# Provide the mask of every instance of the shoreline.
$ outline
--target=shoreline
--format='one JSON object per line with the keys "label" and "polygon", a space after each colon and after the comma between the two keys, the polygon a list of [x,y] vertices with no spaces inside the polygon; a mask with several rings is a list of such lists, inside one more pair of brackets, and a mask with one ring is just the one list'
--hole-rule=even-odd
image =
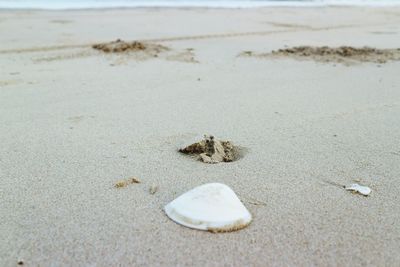
{"label": "shoreline", "polygon": [[289,3],[283,2],[275,4],[269,4],[261,2],[250,2],[253,5],[245,5],[249,3],[244,1],[242,5],[217,5],[209,3],[209,4],[174,4],[157,4],[151,5],[147,4],[139,5],[141,4],[114,6],[116,5],[90,7],[86,6],[70,7],[45,7],[41,6],[19,7],[10,7],[0,6],[0,11],[67,11],[83,11],[92,10],[96,11],[109,10],[123,10],[146,9],[184,9],[182,10],[191,9],[211,9],[222,10],[226,9],[231,10],[249,10],[253,9],[276,8],[351,8],[387,8],[394,7],[392,8],[400,7],[400,2],[392,3],[343,3],[339,4],[319,3]]}

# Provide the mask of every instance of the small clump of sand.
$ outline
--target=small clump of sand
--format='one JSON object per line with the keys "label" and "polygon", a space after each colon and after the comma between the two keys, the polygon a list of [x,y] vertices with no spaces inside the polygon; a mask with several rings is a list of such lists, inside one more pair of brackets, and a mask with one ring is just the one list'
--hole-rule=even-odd
{"label": "small clump of sand", "polygon": [[139,179],[135,177],[132,177],[130,178],[118,181],[114,184],[114,187],[117,188],[122,188],[127,186],[131,184],[135,184],[140,183],[140,180]]}
{"label": "small clump of sand", "polygon": [[118,39],[115,41],[104,43],[95,44],[91,47],[94,49],[99,50],[106,53],[117,53],[136,52],[140,52],[138,51],[149,53],[156,55],[159,53],[169,50],[167,47],[157,44],[141,42],[137,41],[129,42],[124,41],[120,39]]}
{"label": "small clump of sand", "polygon": [[240,56],[264,57],[281,58],[286,57],[298,59],[311,59],[320,62],[333,62],[346,64],[366,62],[379,63],[385,63],[389,61],[393,61],[400,60],[400,49],[380,49],[368,47],[363,47],[359,48],[348,46],[333,47],[323,46],[319,47],[309,46],[300,46],[296,47],[275,50],[270,53],[258,54],[251,51],[246,51],[241,53]]}
{"label": "small clump of sand", "polygon": [[211,135],[205,135],[203,140],[199,142],[190,145],[186,147],[178,150],[179,152],[190,155],[198,155],[199,160],[205,163],[209,163],[230,162],[237,160],[239,157],[239,152],[238,147],[234,146],[231,141],[221,141],[216,139]]}

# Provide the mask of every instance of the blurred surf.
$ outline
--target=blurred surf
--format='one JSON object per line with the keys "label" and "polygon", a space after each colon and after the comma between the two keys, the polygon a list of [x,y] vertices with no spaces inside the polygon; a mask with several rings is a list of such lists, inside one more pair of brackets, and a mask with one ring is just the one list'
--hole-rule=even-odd
{"label": "blurred surf", "polygon": [[288,0],[0,0],[0,8],[7,9],[80,9],[103,8],[143,7],[203,7],[226,8],[245,8],[271,6],[320,6],[343,5],[366,6],[387,6],[400,5],[400,0],[300,0],[296,1]]}

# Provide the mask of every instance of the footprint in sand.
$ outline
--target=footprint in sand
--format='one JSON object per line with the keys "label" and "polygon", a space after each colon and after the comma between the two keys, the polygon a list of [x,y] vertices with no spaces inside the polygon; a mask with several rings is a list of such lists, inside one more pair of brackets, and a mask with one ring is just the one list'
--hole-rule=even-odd
{"label": "footprint in sand", "polygon": [[179,52],[176,54],[171,55],[166,58],[167,60],[174,61],[184,62],[191,63],[199,63],[199,61],[195,59],[195,55],[194,50],[193,48],[189,48],[182,52]]}
{"label": "footprint in sand", "polygon": [[370,34],[381,35],[390,35],[397,34],[397,32],[393,31],[374,31],[369,33],[372,33]]}
{"label": "footprint in sand", "polygon": [[69,24],[74,22],[71,20],[63,20],[59,19],[61,20],[53,20],[49,21],[50,23],[61,24]]}
{"label": "footprint in sand", "polygon": [[[84,118],[85,120],[85,116],[84,116],[82,115],[78,116],[73,116],[68,118],[69,121],[74,123],[78,123],[82,121]],[[94,116],[86,116],[86,117],[92,118],[92,119],[96,117]]]}
{"label": "footprint in sand", "polygon": [[7,86],[19,84],[23,82],[22,80],[0,80],[0,87],[5,87]]}

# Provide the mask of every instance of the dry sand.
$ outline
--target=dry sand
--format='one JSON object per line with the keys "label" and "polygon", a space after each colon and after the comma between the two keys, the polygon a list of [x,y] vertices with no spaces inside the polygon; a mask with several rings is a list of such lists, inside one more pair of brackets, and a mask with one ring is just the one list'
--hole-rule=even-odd
{"label": "dry sand", "polygon": [[[288,59],[266,59],[237,57],[243,50],[264,53],[287,47],[307,46],[398,48],[400,36],[400,8],[344,8],[274,8],[239,10],[185,9],[156,9],[77,11],[1,11],[0,16],[0,266],[15,266],[20,259],[28,266],[255,266],[400,266],[400,145],[400,62],[366,63],[349,66]],[[240,231],[224,234],[195,231],[176,224],[165,216],[162,207],[186,190],[207,182],[223,182],[235,191],[254,217],[252,224]],[[223,140],[230,140],[247,148],[247,155],[231,163],[203,164],[177,152],[179,148],[199,140],[204,133],[212,133]],[[168,55],[142,60],[134,55],[102,53],[91,48],[93,44],[113,41],[119,38],[126,41],[146,41],[169,47]],[[368,197],[353,194],[338,185],[357,183],[371,187],[373,191]],[[115,182],[136,176],[142,182],[119,189],[114,187]],[[158,188],[157,194],[151,194],[148,188]]]}

